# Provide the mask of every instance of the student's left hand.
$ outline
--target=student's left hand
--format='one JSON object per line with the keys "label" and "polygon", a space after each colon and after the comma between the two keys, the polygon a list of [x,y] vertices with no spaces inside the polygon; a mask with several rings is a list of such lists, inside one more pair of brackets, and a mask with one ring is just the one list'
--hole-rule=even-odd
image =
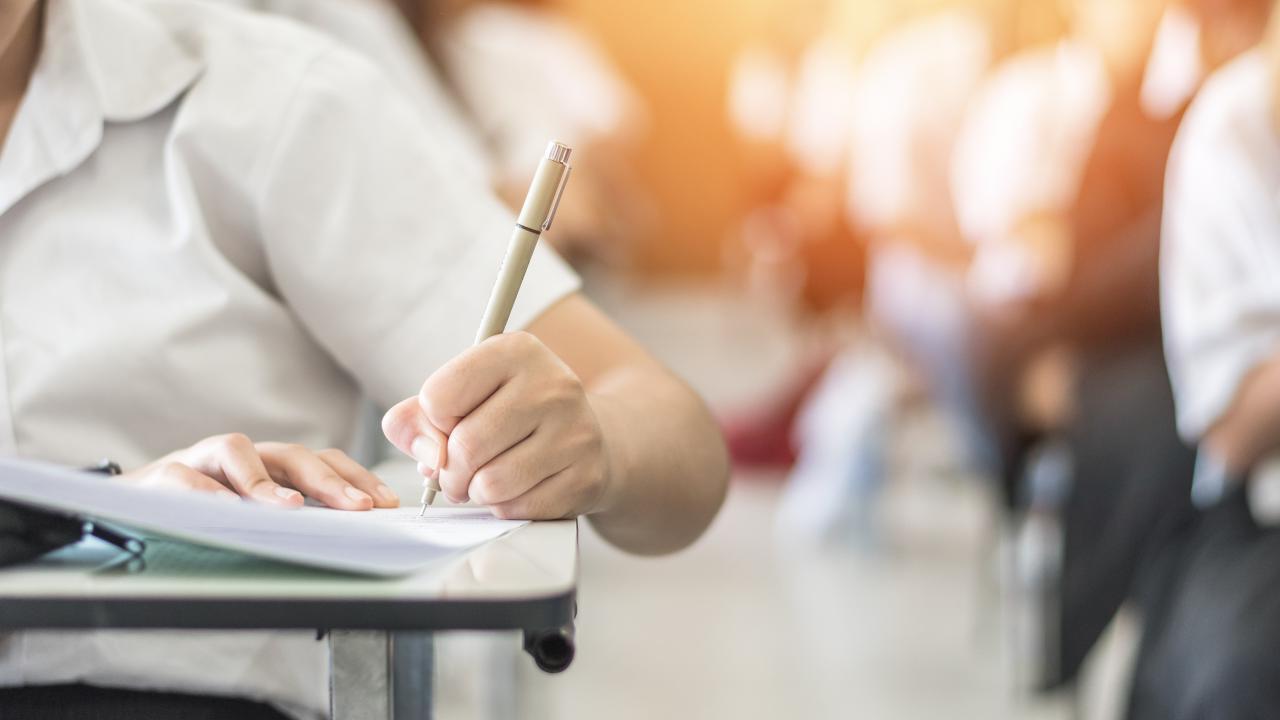
{"label": "student's left hand", "polygon": [[[496,336],[462,353],[429,377],[418,394],[399,403],[383,417],[383,432],[398,449],[416,459],[424,476],[437,473],[441,489],[452,502],[471,500],[489,506],[498,518],[552,519],[576,516],[599,510],[608,490],[609,472],[604,433],[581,380],[561,359],[532,334],[518,332]],[[447,441],[441,449],[438,438]]]}

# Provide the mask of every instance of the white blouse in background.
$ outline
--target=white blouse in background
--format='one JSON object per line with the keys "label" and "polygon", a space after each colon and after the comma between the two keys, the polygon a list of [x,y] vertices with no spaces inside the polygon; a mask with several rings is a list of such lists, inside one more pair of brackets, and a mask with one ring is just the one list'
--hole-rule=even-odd
{"label": "white blouse in background", "polygon": [[956,142],[951,171],[951,189],[961,233],[978,248],[968,283],[976,298],[1002,301],[1035,293],[1041,282],[1017,242],[1018,225],[1035,214],[1067,212],[1076,198],[1096,130],[1110,103],[1111,87],[1098,51],[1074,41],[1063,41],[1053,46],[1024,52],[1000,64],[977,92]]}
{"label": "white blouse in background", "polygon": [[990,38],[981,17],[971,12],[954,10],[923,17],[896,30],[869,51],[859,68],[853,102],[847,203],[853,224],[878,230],[906,219],[946,235],[953,224],[949,179],[950,158],[961,119],[991,60]]}
{"label": "white blouse in background", "polygon": [[1274,86],[1265,56],[1257,51],[1247,54],[1211,77],[1189,110],[1180,129],[1168,166],[1162,245],[1161,286],[1167,358],[1175,392],[1180,432],[1191,442],[1197,442],[1228,408],[1249,371],[1280,352],[1280,136],[1273,120]]}
{"label": "white blouse in background", "polygon": [[725,105],[731,127],[744,138],[756,142],[775,142],[781,144],[797,167],[813,176],[840,175],[846,163],[853,115],[853,94],[856,82],[856,59],[849,42],[834,32],[828,32],[813,40],[793,64],[780,51],[761,45],[747,47],[735,57],[730,68]]}
{"label": "white blouse in background", "polygon": [[[0,157],[0,452],[82,466],[106,455],[133,467],[210,435],[232,431],[317,447],[347,447],[353,438],[362,394],[385,406],[414,393],[430,372],[470,344],[513,220],[469,166],[474,162],[444,123],[434,124],[371,63],[296,25],[210,4],[167,0],[48,0],[42,55]],[[272,633],[116,632],[17,632],[0,636],[0,684],[85,683],[245,696],[270,701],[301,718],[327,712],[327,654],[314,632]],[[549,250],[538,250],[511,321],[518,328],[579,286],[576,276]]]}
{"label": "white blouse in background", "polygon": [[492,149],[497,177],[507,179],[529,178],[532,173],[530,162],[543,154],[550,137],[574,147],[585,147],[604,138],[642,126],[646,121],[643,104],[604,52],[592,40],[568,22],[547,11],[500,2],[481,2],[468,9],[444,33],[443,49],[447,71],[466,108],[475,119],[481,138]]}

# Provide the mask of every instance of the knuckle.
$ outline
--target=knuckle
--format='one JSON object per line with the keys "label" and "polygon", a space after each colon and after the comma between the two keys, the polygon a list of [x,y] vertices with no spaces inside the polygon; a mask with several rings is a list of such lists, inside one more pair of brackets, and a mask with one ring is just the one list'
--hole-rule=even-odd
{"label": "knuckle", "polygon": [[246,450],[253,446],[251,439],[243,433],[236,432],[230,433],[220,436],[219,443],[222,447],[236,451]]}
{"label": "knuckle", "polygon": [[536,352],[541,345],[540,341],[533,335],[526,331],[517,331],[506,334],[505,338],[506,344],[514,351],[524,354]]}
{"label": "knuckle", "polygon": [[555,399],[563,403],[576,403],[584,394],[582,382],[575,374],[568,372],[562,372],[557,374],[549,385]]}
{"label": "knuckle", "polygon": [[440,416],[441,412],[440,402],[436,396],[437,394],[436,385],[429,378],[418,393],[418,404],[421,411],[428,417],[436,417]]}
{"label": "knuckle", "polygon": [[470,477],[464,474],[450,473],[440,475],[439,482],[442,491],[451,499],[463,500],[469,497],[469,491]]}
{"label": "knuckle", "polygon": [[497,489],[494,471],[488,470],[482,470],[474,475],[471,481],[469,493],[472,499],[481,504],[489,504],[497,497],[496,493]]}
{"label": "knuckle", "polygon": [[346,459],[347,455],[343,450],[335,448],[327,448],[316,452],[317,456],[324,460],[335,460],[340,461]]}
{"label": "knuckle", "polygon": [[169,483],[177,485],[190,485],[190,480],[187,474],[187,467],[179,462],[173,461],[169,461],[164,463],[157,468],[157,473],[159,477]]}

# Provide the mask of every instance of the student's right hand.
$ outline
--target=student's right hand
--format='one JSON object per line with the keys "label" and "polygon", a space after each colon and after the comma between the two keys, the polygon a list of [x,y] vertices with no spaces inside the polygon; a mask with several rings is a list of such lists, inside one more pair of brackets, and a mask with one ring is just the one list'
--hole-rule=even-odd
{"label": "student's right hand", "polygon": [[141,468],[122,474],[122,481],[145,487],[181,488],[218,494],[231,498],[242,496],[259,502],[286,507],[299,507],[308,496],[333,508],[348,510],[368,510],[374,507],[397,507],[399,502],[398,496],[369,471],[340,450],[331,449],[315,452],[301,445],[273,442],[255,443],[243,434],[234,433],[207,438],[189,447],[169,454]]}

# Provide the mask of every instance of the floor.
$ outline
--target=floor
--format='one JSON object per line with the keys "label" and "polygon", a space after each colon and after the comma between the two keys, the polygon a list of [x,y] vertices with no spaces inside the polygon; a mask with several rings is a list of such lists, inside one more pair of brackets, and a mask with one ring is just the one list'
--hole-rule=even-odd
{"label": "floor", "polygon": [[[455,637],[440,642],[440,718],[688,718],[738,720],[757,718],[1015,718],[1037,720],[1112,717],[1124,663],[1109,662],[1077,707],[1064,698],[1033,699],[1016,690],[999,611],[987,504],[980,482],[946,471],[950,451],[946,425],[926,411],[908,421],[895,444],[893,480],[879,510],[885,526],[879,546],[800,551],[778,541],[773,525],[782,478],[768,474],[735,477],[726,507],[706,536],[686,552],[660,559],[633,558],[611,548],[586,528],[583,535],[576,663],[561,676],[544,676],[513,650],[515,638],[487,642]],[[721,409],[748,404],[779,378],[804,343],[781,316],[723,290],[705,287],[669,287],[643,293],[625,289],[597,297],[618,319]],[[479,667],[493,667],[495,657],[516,667],[516,701],[476,677]]]}

